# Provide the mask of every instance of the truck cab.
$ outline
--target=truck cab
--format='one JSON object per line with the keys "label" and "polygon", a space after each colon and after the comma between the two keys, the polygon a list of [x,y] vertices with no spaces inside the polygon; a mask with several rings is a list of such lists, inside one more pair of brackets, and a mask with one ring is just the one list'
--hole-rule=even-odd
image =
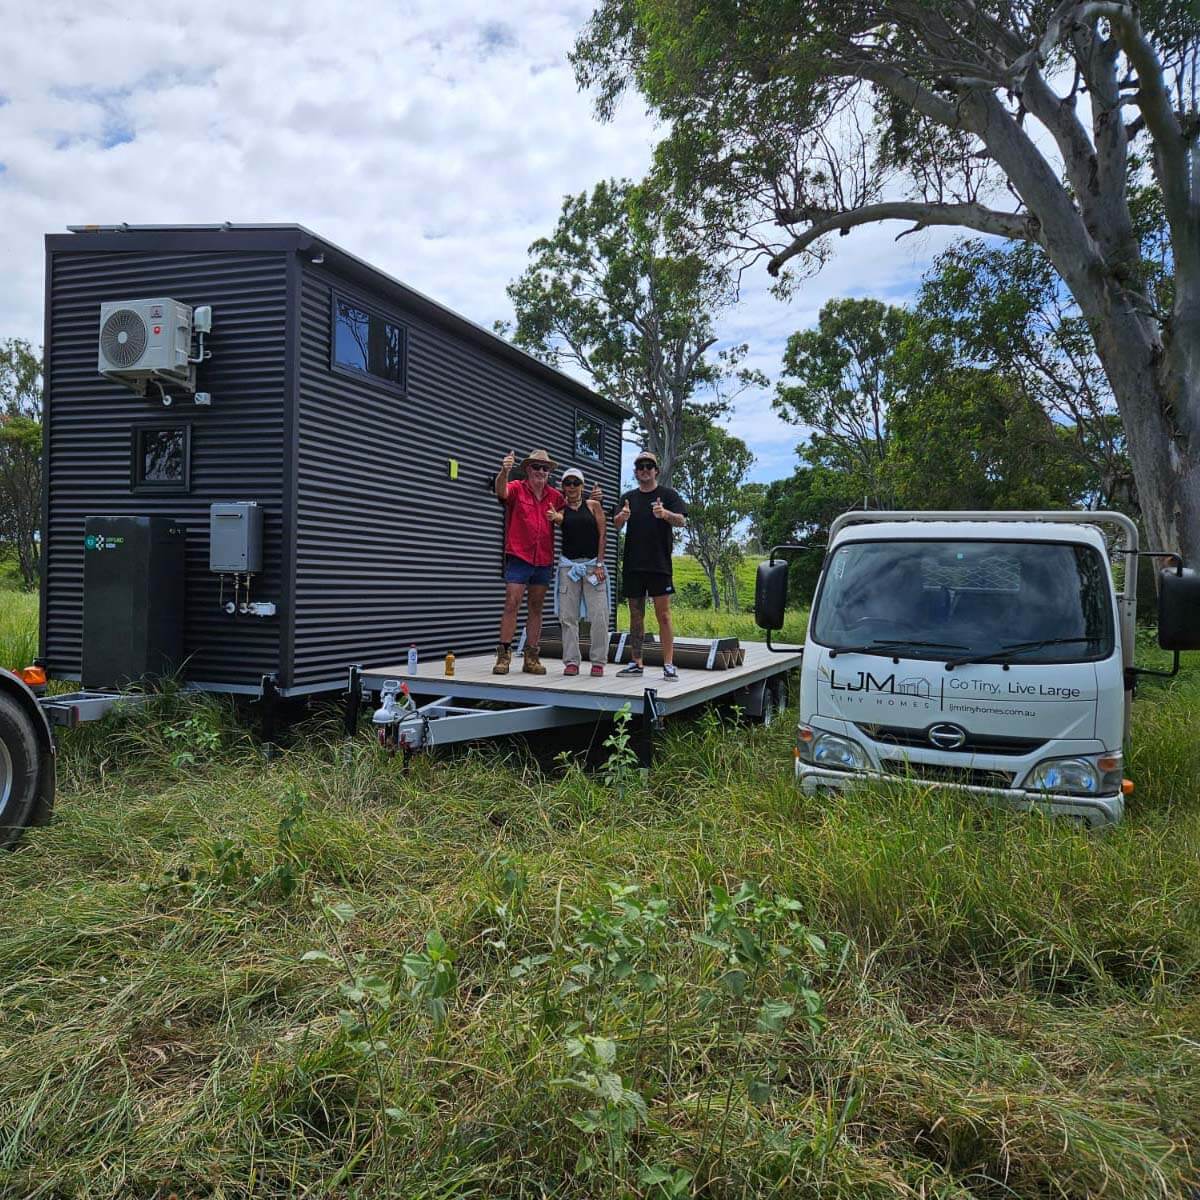
{"label": "truck cab", "polygon": [[[849,513],[835,521],[811,610],[803,656],[795,766],[798,783],[809,793],[862,780],[914,779],[987,795],[1019,808],[1038,808],[1100,827],[1120,820],[1131,784],[1125,777],[1123,759],[1134,678],[1137,530],[1122,514],[1079,513]],[[1192,649],[1200,632],[1196,577],[1178,564],[1163,574],[1173,605],[1166,649]],[[1118,532],[1126,569],[1115,579],[1104,524]]]}

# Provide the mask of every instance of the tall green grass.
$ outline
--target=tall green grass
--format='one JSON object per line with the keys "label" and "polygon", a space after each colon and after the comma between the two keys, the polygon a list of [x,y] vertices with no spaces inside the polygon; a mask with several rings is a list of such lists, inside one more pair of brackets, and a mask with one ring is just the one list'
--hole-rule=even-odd
{"label": "tall green grass", "polygon": [[34,593],[0,589],[0,667],[17,668],[29,665],[37,655],[38,645],[38,595]]}
{"label": "tall green grass", "polygon": [[644,780],[608,725],[593,734],[618,748],[605,773],[581,768],[588,734],[434,753],[404,765],[369,739],[341,740],[335,713],[315,710],[277,757],[267,761],[231,704],[179,695],[62,737],[57,819],[0,864],[0,1195],[116,1197],[469,1196],[558,1197],[1190,1197],[1195,1193],[1200,1112],[1200,761],[1195,743],[1200,674],[1194,661],[1178,682],[1143,689],[1129,771],[1138,782],[1124,825],[1101,836],[914,786],[805,798],[792,784],[789,727],[741,727],[712,713],[667,727],[653,771]]}

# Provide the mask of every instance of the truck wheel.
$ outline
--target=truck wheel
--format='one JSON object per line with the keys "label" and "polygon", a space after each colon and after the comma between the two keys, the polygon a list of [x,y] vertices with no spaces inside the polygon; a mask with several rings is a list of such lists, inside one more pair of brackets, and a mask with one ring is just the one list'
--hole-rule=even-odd
{"label": "truck wheel", "polygon": [[29,821],[37,798],[41,760],[36,733],[32,721],[20,705],[8,695],[0,694],[0,849],[15,845]]}
{"label": "truck wheel", "polygon": [[770,679],[765,682],[762,706],[762,712],[758,722],[765,727],[769,727],[778,719],[784,707],[784,689],[782,681],[778,679]]}

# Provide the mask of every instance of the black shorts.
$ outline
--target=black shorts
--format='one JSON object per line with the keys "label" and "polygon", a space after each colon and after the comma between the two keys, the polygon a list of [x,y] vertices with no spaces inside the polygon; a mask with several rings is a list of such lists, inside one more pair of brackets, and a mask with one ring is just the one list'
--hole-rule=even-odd
{"label": "black shorts", "polygon": [[661,572],[628,570],[623,573],[622,582],[622,595],[625,599],[636,598],[643,598],[647,595],[653,598],[673,594],[675,590],[671,572]]}

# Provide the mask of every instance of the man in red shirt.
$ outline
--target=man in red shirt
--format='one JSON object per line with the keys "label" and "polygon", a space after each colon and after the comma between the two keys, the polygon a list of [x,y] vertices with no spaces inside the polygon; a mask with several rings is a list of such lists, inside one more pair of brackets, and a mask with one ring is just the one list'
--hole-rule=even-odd
{"label": "man in red shirt", "polygon": [[511,648],[522,598],[528,589],[528,609],[523,672],[538,675],[547,673],[539,658],[544,598],[551,580],[554,557],[554,527],[548,514],[563,508],[565,503],[562,493],[548,484],[549,471],[556,466],[545,449],[531,451],[521,463],[526,478],[510,482],[509,474],[515,462],[515,450],[505,456],[495,479],[495,495],[507,506],[508,516],[505,543],[505,604],[500,627],[500,642],[493,674],[508,674],[511,663]]}

